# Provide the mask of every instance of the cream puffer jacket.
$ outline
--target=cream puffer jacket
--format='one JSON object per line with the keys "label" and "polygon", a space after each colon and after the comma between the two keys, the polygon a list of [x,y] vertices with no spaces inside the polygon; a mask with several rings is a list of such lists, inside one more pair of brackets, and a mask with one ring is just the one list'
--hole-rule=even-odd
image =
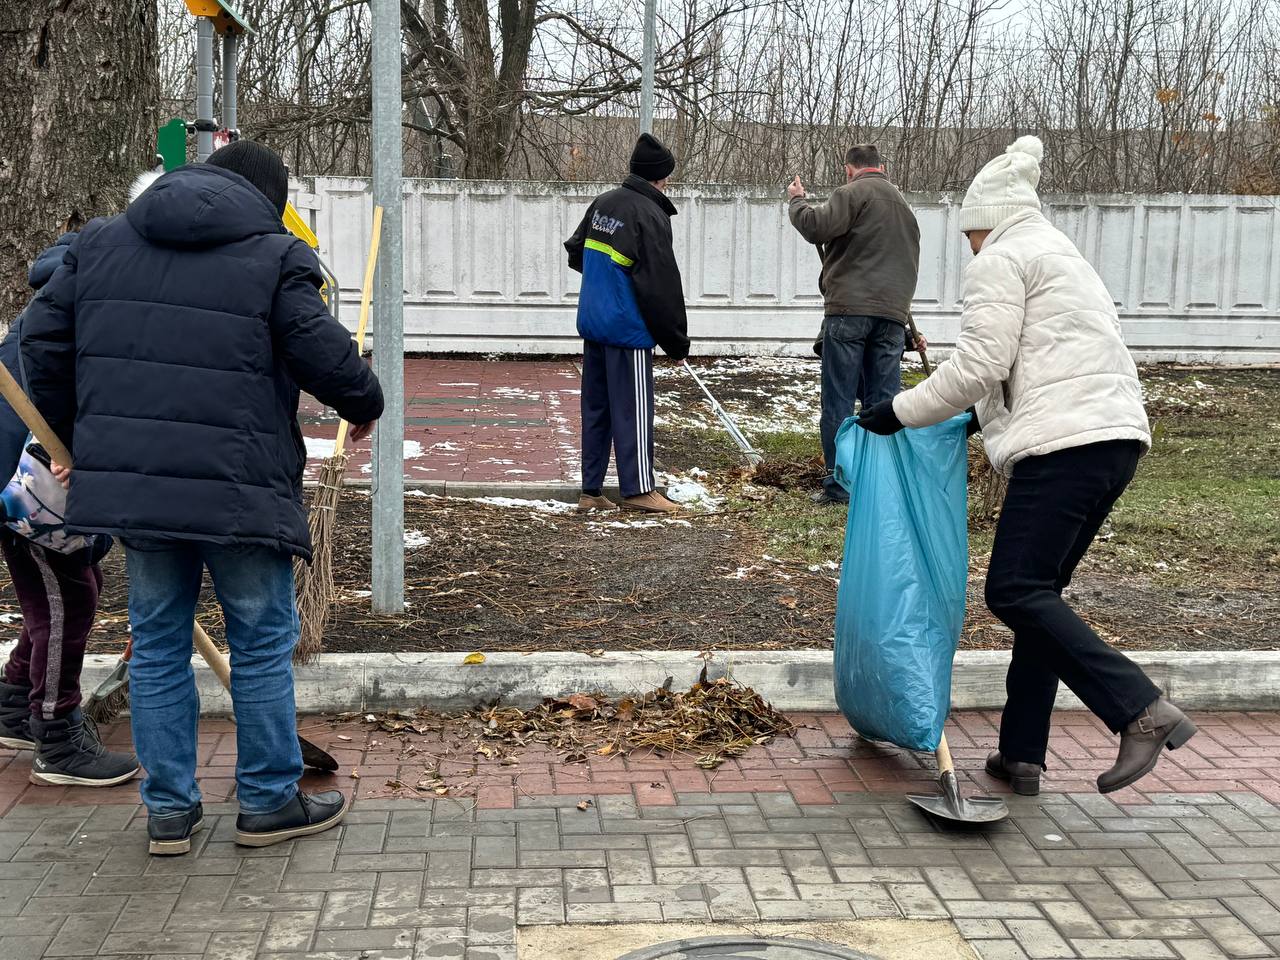
{"label": "cream puffer jacket", "polygon": [[1124,343],[1114,303],[1101,278],[1070,241],[1038,211],[1029,209],[1008,218],[992,231],[964,274],[964,310],[955,351],[920,385],[895,397],[893,407],[905,427],[927,427],[975,406],[989,458],[996,469],[1010,477],[1016,463],[1028,457],[1109,440],[1133,439],[1150,449],[1151,435],[1135,364]]}

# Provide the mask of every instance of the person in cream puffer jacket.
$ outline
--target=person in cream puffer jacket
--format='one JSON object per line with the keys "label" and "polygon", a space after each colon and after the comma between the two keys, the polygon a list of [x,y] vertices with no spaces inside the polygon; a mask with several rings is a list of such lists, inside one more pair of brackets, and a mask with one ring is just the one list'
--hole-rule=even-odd
{"label": "person in cream puffer jacket", "polygon": [[1111,792],[1135,782],[1153,769],[1163,747],[1178,748],[1197,731],[1193,723],[1164,698],[1137,664],[1107,645],[1061,598],[1077,566],[1133,476],[1152,440],[1134,361],[1125,347],[1114,302],[1099,276],[1070,241],[1042,215],[1037,191],[1043,147],[1036,137],[1022,137],[980,171],[966,194],[959,221],[975,255],[965,272],[961,329],[953,354],[919,385],[869,409],[857,423],[885,436],[907,427],[925,427],[970,410],[994,467],[1011,478],[987,570],[986,602],[1015,634],[998,750],[987,759],[987,773],[1011,781],[1017,793],[1037,794],[1060,679],[1121,738],[1117,764],[1097,778],[1100,791]]}

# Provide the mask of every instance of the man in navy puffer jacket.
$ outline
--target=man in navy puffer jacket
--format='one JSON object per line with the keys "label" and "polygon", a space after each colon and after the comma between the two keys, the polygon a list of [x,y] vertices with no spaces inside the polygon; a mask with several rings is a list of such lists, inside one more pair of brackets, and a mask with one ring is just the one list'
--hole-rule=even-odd
{"label": "man in navy puffer jacket", "polygon": [[329,829],[345,814],[345,800],[337,791],[309,797],[296,789],[302,770],[295,725],[291,656],[298,630],[291,559],[311,556],[307,519],[301,496],[305,451],[296,416],[301,387],[353,424],[352,440],[366,437],[384,407],[380,387],[346,332],[328,313],[319,295],[321,276],[315,254],[282,227],[288,173],[277,154],[252,141],[238,141],[214,153],[208,162],[180,168],[156,180],[122,215],[86,225],[23,321],[22,347],[32,399],[71,448],[75,461],[67,507],[71,529],[120,536],[128,559],[133,652],[131,683],[134,744],[148,775],[142,789],[153,854],[186,853],[203,816],[194,776],[198,703],[190,661],[192,622],[204,568],[208,569],[226,618],[237,732],[238,843],[261,846]]}

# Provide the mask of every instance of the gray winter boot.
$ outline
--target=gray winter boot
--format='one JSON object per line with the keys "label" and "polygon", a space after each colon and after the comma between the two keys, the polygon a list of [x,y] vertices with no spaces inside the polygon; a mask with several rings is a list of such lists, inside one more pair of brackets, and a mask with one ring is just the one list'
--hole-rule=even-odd
{"label": "gray winter boot", "polygon": [[66,717],[52,720],[33,717],[31,721],[32,733],[38,744],[32,763],[31,782],[46,785],[74,785],[96,787],[112,786],[129,780],[139,772],[140,766],[135,755],[108,751],[102,744],[92,723],[85,720],[78,708]]}
{"label": "gray winter boot", "polygon": [[29,723],[30,717],[30,696],[32,688],[28,685],[17,685],[0,681],[0,746],[18,750],[34,750],[37,746],[31,735]]}

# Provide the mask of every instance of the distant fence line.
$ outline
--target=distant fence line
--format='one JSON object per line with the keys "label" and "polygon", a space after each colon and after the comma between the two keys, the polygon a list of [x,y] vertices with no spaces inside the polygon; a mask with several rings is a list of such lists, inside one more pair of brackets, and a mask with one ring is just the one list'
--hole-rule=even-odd
{"label": "distant fence line", "polygon": [[[1100,195],[1046,196],[1046,213],[1080,248],[1099,271],[1115,299],[1129,345],[1142,359],[1260,362],[1280,361],[1280,200],[1270,196]],[[568,353],[581,348],[573,327],[579,276],[567,268],[562,244],[601,185],[408,179],[405,183],[405,351]],[[676,250],[682,271],[695,353],[726,355],[808,353],[822,313],[816,254],[789,225],[781,196],[739,187],[681,185],[670,193],[680,213],[673,221]],[[921,225],[922,249],[914,312],[922,331],[939,347],[953,343],[959,327],[961,273],[971,254],[957,227],[959,195],[908,195]],[[313,178],[295,196],[321,237],[322,255],[343,281],[344,320],[353,322],[371,221],[367,179]]]}

